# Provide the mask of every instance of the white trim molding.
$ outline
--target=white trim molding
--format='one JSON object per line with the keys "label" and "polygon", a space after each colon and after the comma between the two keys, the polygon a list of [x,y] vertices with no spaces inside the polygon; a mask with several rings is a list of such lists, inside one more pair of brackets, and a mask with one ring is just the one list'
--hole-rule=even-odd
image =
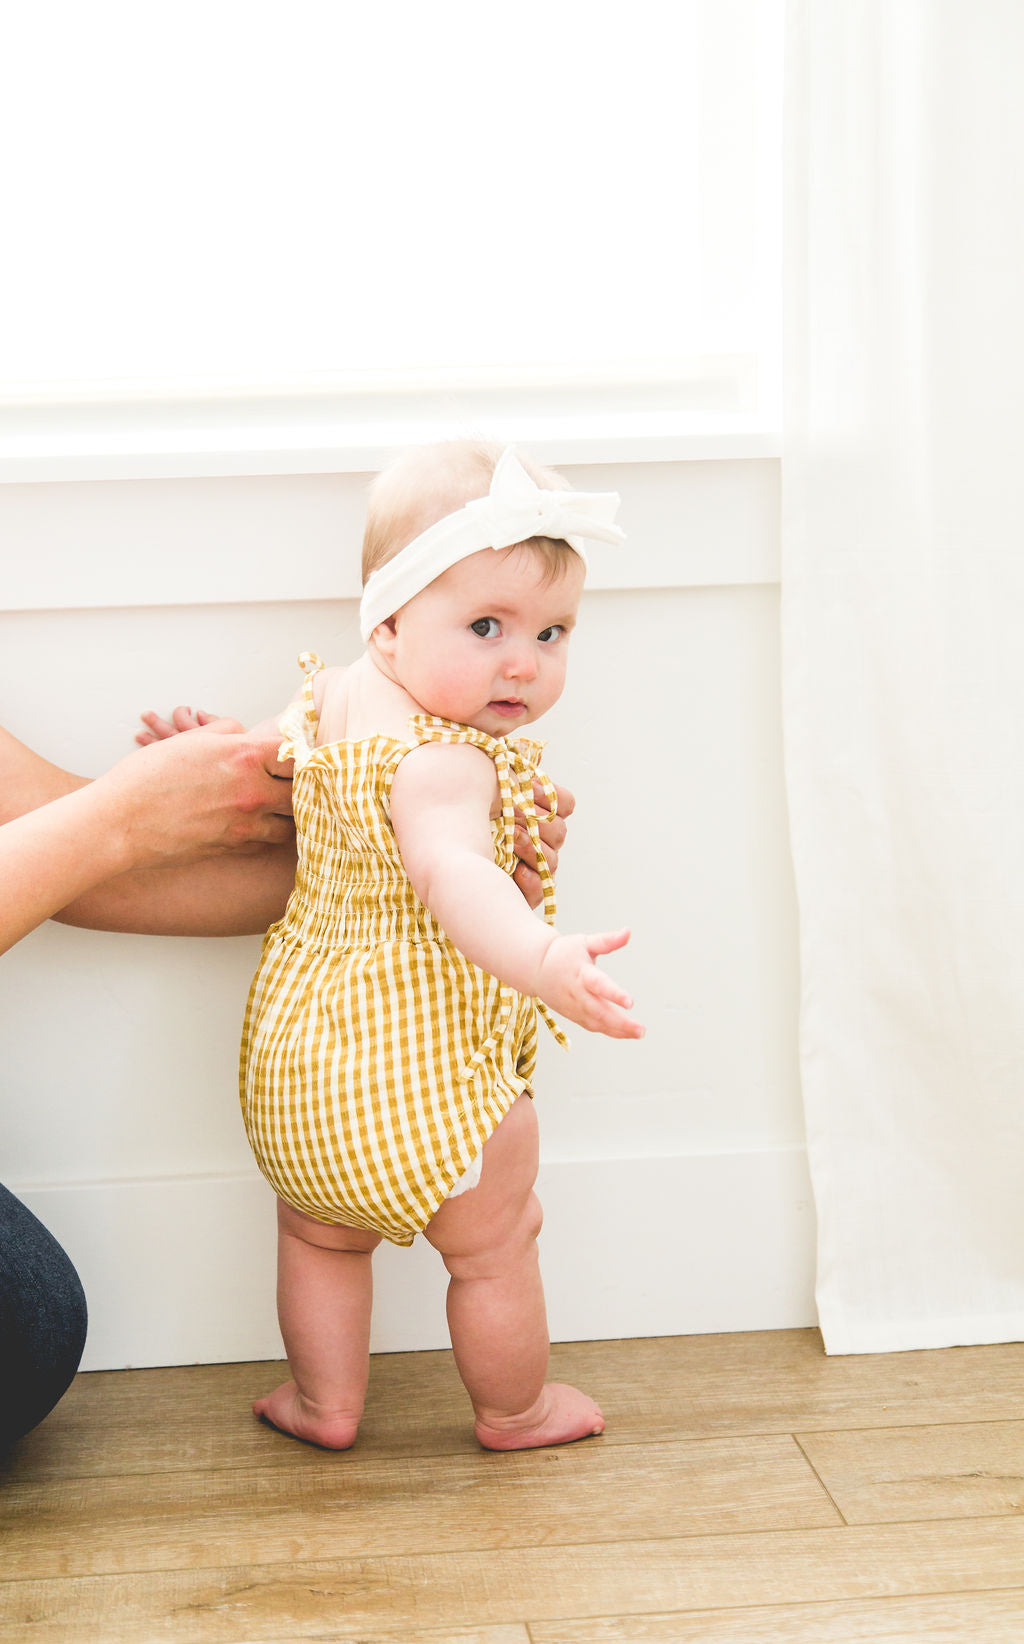
{"label": "white trim molding", "polygon": [[[369,472],[366,472],[47,483],[0,486],[0,539],[11,547],[0,563],[0,605],[8,612],[279,602],[358,600],[361,590],[359,559]],[[657,463],[559,464],[576,488],[619,491],[628,538],[625,548],[602,548],[591,555],[590,591],[777,583],[779,576],[779,461],[739,459]]]}
{"label": "white trim molding", "polygon": [[[541,1242],[551,1332],[554,1341],[793,1328],[814,1324],[814,1213],[804,1150],[792,1147],[757,1151],[600,1160],[552,1161],[541,1166],[539,1189],[547,1216]],[[275,1359],[284,1356],[275,1316],[274,1202],[267,1184],[253,1174],[73,1184],[13,1190],[62,1242],[80,1271],[91,1310],[84,1369]],[[420,1238],[409,1251],[383,1245],[375,1260],[377,1275],[372,1351],[384,1352],[447,1347],[444,1305],[445,1275],[435,1252]]]}

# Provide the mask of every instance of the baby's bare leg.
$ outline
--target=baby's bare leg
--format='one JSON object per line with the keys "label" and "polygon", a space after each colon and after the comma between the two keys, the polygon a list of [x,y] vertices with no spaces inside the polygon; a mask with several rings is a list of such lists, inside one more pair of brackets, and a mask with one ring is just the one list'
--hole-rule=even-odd
{"label": "baby's bare leg", "polygon": [[253,1405],[254,1413],[296,1437],[333,1449],[347,1449],[354,1441],[362,1413],[368,1378],[372,1281],[371,1256],[381,1237],[350,1227],[323,1224],[278,1201],[278,1315],[293,1378]]}
{"label": "baby's bare leg", "polygon": [[521,1097],[484,1147],[482,1178],[477,1188],[444,1202],[424,1232],[441,1254],[451,1277],[448,1294],[448,1321],[457,1365],[474,1407],[476,1437],[485,1448],[506,1450],[564,1443],[604,1431],[603,1417],[596,1403],[572,1386],[545,1382],[549,1346],[544,1298],[536,1244],[543,1214],[533,1189],[538,1163],[537,1125],[531,1098]]}

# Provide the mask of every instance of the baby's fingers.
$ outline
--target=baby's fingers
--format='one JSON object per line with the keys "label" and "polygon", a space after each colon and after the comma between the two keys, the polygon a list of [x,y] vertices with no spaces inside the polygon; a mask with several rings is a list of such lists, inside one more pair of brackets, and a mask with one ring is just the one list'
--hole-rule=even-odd
{"label": "baby's fingers", "polygon": [[594,1003],[594,1020],[591,1029],[613,1037],[626,1038],[642,1038],[646,1032],[642,1024],[621,1013],[633,1009],[633,999],[611,978],[594,966],[582,976],[584,986]]}
{"label": "baby's fingers", "polygon": [[625,1009],[631,1009],[634,1001],[611,976],[594,966],[586,968],[582,974],[581,979],[586,990],[596,998],[607,1000]]}
{"label": "baby's fingers", "polygon": [[621,1012],[615,1004],[595,1001],[592,1013],[584,1024],[590,1031],[599,1032],[609,1037],[624,1039],[642,1039],[645,1035],[646,1029],[641,1023]]}
{"label": "baby's fingers", "polygon": [[591,958],[614,951],[623,947],[628,943],[630,935],[629,929],[625,927],[615,931],[595,934],[585,938],[586,949]]}
{"label": "baby's fingers", "polygon": [[606,1036],[624,1039],[641,1039],[645,1037],[646,1029],[642,1024],[628,1017],[610,1017],[600,1029]]}

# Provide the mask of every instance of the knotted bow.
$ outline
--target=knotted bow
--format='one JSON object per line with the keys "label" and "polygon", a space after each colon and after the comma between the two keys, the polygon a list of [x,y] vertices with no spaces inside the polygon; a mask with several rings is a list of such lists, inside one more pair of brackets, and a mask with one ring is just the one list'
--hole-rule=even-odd
{"label": "knotted bow", "polygon": [[616,493],[589,493],[544,489],[536,485],[511,447],[507,447],[495,467],[489,496],[468,501],[463,512],[477,522],[486,540],[481,544],[498,549],[539,536],[566,541],[585,560],[582,537],[619,546],[625,541],[623,530],[613,523],[620,499]]}

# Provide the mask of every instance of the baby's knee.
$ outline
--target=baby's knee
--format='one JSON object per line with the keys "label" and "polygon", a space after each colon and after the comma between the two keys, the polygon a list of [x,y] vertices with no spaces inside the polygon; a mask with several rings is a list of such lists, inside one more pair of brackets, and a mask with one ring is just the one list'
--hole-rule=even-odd
{"label": "baby's knee", "polygon": [[543,1221],[543,1210],[538,1196],[531,1190],[514,1216],[500,1223],[481,1228],[476,1240],[442,1251],[443,1260],[451,1276],[462,1280],[492,1277],[533,1258]]}
{"label": "baby's knee", "polygon": [[536,1243],[542,1228],[543,1220],[543,1209],[536,1191],[530,1189],[517,1204],[507,1209],[506,1215],[493,1222],[480,1240],[480,1249],[486,1253],[487,1248],[517,1253]]}
{"label": "baby's knee", "polygon": [[526,1242],[536,1242],[542,1229],[544,1217],[542,1204],[536,1192],[531,1190],[523,1209],[519,1225],[519,1234]]}

